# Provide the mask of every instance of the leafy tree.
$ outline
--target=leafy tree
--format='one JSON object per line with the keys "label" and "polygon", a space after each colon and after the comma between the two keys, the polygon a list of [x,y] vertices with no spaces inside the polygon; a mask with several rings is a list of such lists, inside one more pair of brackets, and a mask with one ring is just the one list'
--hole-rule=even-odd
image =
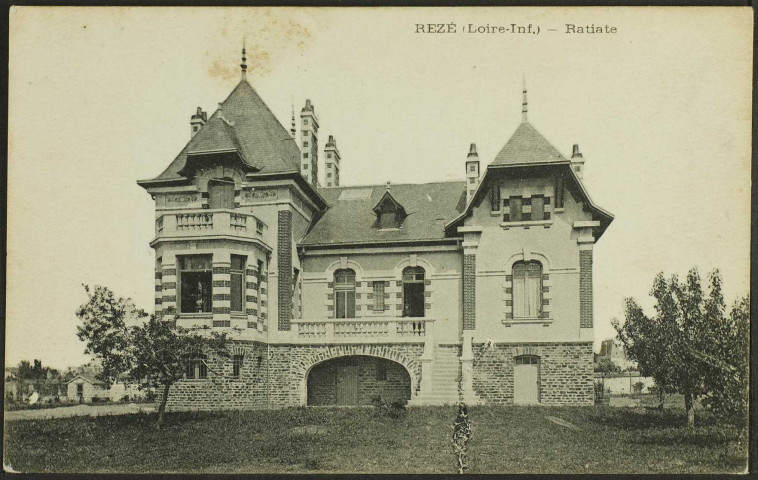
{"label": "leafy tree", "polygon": [[604,359],[599,360],[595,366],[593,371],[601,373],[605,376],[609,376],[616,373],[618,373],[622,370],[611,360],[606,358],[602,358]]}
{"label": "leafy tree", "polygon": [[208,352],[223,358],[230,356],[226,347],[227,335],[216,332],[208,333],[201,330],[177,327],[174,323],[160,320],[135,307],[131,299],[117,298],[107,287],[97,286],[92,290],[85,285],[89,300],[80,306],[76,313],[81,322],[77,329],[78,338],[86,343],[85,353],[91,354],[100,360],[102,369],[97,377],[109,385],[124,374],[142,388],[163,387],[156,425],[159,429],[162,424],[170,389],[173,384],[184,377],[188,359]]}
{"label": "leafy tree", "polygon": [[698,272],[693,267],[682,282],[676,275],[667,280],[661,272],[656,276],[651,293],[655,300],[655,316],[648,318],[634,299],[628,298],[626,302],[625,322],[623,326],[614,320],[614,326],[630,357],[638,362],[641,374],[654,377],[662,401],[662,393],[683,393],[688,426],[694,425],[694,402],[697,398],[720,389],[727,392],[715,379],[721,371],[725,356],[730,355],[724,330],[730,328],[725,312],[726,308],[722,293],[722,279],[717,269],[709,275],[708,293],[704,292]]}
{"label": "leafy tree", "polygon": [[675,392],[670,376],[670,370],[669,366],[673,360],[671,358],[674,353],[671,348],[670,339],[666,331],[667,325],[663,324],[658,317],[649,317],[645,315],[641,306],[632,298],[627,298],[625,302],[625,321],[622,326],[616,318],[612,322],[615,329],[628,357],[636,362],[640,373],[645,376],[652,377],[655,381],[659,402],[658,409],[663,409],[665,394]]}
{"label": "leafy tree", "polygon": [[710,351],[702,355],[710,367],[706,380],[709,392],[702,402],[714,415],[727,425],[735,428],[735,436],[740,437],[747,427],[748,404],[750,317],[750,303],[748,297],[743,297],[734,304],[729,315],[724,317],[724,321],[717,323],[718,330]]}

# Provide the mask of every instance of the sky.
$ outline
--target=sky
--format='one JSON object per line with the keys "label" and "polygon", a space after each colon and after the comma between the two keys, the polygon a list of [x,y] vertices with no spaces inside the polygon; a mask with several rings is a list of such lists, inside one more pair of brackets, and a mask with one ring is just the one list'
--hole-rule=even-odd
{"label": "sky", "polygon": [[[153,201],[135,181],[157,176],[190,139],[189,119],[199,105],[211,114],[239,81],[240,48],[244,38],[248,48],[249,81],[288,130],[293,100],[298,112],[307,97],[315,104],[322,138],[335,134],[341,155],[341,183],[351,185],[462,180],[469,144],[475,142],[483,165],[490,162],[520,124],[522,81],[529,87],[529,121],[567,157],[576,142],[586,158],[584,182],[595,203],[614,214],[615,219],[594,249],[595,344],[614,335],[610,319],[623,317],[623,298],[634,297],[650,310],[649,290],[657,272],[683,275],[694,266],[704,275],[716,266],[722,272],[728,302],[749,291],[750,139],[752,68],[752,11],[748,8],[322,8],[135,8],[13,7],[10,11],[10,37],[6,366],[39,357],[45,365],[63,368],[88,361],[76,336],[76,308],[87,300],[82,284],[105,285],[149,311],[154,303]],[[462,31],[468,24],[540,27],[540,34],[473,34]],[[567,24],[616,26],[616,34],[567,34]],[[416,33],[416,24],[456,24],[456,33]]]}

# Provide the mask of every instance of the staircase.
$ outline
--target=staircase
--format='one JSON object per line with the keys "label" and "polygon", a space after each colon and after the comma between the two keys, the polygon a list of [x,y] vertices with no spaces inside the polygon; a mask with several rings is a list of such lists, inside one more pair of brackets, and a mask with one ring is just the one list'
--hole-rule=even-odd
{"label": "staircase", "polygon": [[435,345],[434,354],[434,359],[431,363],[431,367],[432,387],[430,392],[421,392],[409,402],[409,405],[451,405],[458,403],[458,392],[459,378],[461,371],[460,359],[457,352],[453,349],[447,348],[443,349]]}

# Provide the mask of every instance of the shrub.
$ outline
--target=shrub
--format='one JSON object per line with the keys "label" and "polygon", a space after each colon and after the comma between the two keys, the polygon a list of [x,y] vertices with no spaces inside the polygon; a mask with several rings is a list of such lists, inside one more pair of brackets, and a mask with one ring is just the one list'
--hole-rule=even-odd
{"label": "shrub", "polygon": [[375,407],[375,411],[378,416],[388,416],[392,418],[400,418],[406,414],[407,400],[401,399],[389,402],[380,396],[374,396],[372,399],[372,403]]}
{"label": "shrub", "polygon": [[120,400],[122,403],[126,403],[130,401],[130,399],[129,395],[124,395]]}

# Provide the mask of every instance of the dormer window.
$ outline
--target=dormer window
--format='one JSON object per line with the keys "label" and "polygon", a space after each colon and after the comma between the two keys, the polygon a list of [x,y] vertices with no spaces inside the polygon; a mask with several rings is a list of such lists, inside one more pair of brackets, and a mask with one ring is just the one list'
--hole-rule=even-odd
{"label": "dormer window", "polygon": [[208,206],[212,209],[233,209],[235,201],[235,185],[233,180],[229,178],[224,178],[222,179],[217,179],[209,180],[208,185]]}
{"label": "dormer window", "polygon": [[374,211],[377,216],[377,228],[382,230],[397,229],[401,227],[403,221],[407,215],[404,208],[391,194],[388,190],[374,208]]}

